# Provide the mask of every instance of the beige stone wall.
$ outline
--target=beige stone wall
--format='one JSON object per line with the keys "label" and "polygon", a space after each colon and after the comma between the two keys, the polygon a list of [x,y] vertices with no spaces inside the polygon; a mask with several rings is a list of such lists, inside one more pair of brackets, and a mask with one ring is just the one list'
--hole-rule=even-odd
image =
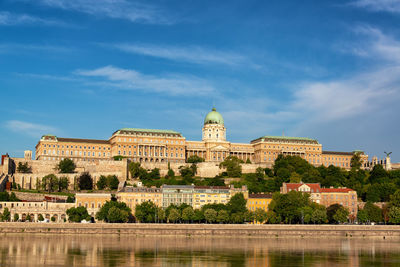
{"label": "beige stone wall", "polygon": [[251,238],[291,238],[295,237],[304,238],[373,238],[400,240],[400,226],[390,225],[376,225],[372,226],[362,225],[261,225],[247,224],[243,225],[213,224],[115,224],[97,223],[93,224],[31,223],[12,223],[2,222],[0,225],[0,233],[17,233],[21,234],[28,233],[59,234],[95,234],[104,235],[108,234],[123,235],[152,236],[201,236]]}

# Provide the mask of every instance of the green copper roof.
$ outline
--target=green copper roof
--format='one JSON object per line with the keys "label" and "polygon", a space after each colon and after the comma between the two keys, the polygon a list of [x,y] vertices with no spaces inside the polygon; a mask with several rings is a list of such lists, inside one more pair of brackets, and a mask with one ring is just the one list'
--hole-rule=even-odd
{"label": "green copper roof", "polygon": [[212,111],[207,114],[204,121],[204,124],[219,124],[224,125],[224,121],[222,116],[219,112],[218,113],[214,107],[212,110]]}
{"label": "green copper roof", "polygon": [[261,137],[250,142],[253,143],[259,141],[264,142],[262,141],[278,140],[290,142],[291,141],[297,141],[310,142],[316,144],[318,144],[318,142],[316,139],[301,137],[297,137],[279,136],[265,136]]}
{"label": "green copper roof", "polygon": [[137,132],[154,133],[172,134],[176,134],[180,135],[180,133],[172,130],[165,130],[153,129],[149,129],[131,128],[123,128],[119,130],[115,133],[120,133],[122,131]]}

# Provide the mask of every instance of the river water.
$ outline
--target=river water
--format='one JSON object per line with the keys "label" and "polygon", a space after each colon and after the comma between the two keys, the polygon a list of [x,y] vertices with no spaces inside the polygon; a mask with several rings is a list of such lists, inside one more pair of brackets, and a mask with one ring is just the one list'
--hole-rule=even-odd
{"label": "river water", "polygon": [[278,239],[273,237],[264,239],[252,238],[245,238],[161,237],[109,236],[76,235],[8,234],[0,236],[0,266],[123,266],[144,266],[148,267],[157,266],[194,266],[242,267],[249,266],[266,266],[271,267],[302,266],[400,266],[400,241],[369,239]]}

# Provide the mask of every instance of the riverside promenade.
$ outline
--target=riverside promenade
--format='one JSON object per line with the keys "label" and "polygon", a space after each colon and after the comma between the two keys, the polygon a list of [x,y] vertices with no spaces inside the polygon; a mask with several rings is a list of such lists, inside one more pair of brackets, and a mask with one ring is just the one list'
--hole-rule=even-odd
{"label": "riverside promenade", "polygon": [[291,238],[295,237],[302,238],[368,238],[391,239],[400,239],[400,226],[394,225],[259,225],[245,224],[241,225],[229,224],[126,224],[117,224],[97,223],[91,224],[69,223],[27,223],[23,222],[15,223],[10,223],[4,222],[0,224],[0,234],[16,233],[27,234],[33,233],[46,234],[75,234],[116,235],[153,236],[175,236],[198,237],[214,237],[257,238]]}

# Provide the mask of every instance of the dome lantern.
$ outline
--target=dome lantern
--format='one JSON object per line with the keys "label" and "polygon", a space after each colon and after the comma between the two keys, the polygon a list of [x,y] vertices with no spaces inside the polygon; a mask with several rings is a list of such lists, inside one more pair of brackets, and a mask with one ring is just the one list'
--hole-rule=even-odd
{"label": "dome lantern", "polygon": [[209,124],[217,124],[224,125],[224,121],[222,115],[218,112],[217,112],[215,107],[213,107],[211,112],[209,112],[206,116],[204,121],[204,125]]}

